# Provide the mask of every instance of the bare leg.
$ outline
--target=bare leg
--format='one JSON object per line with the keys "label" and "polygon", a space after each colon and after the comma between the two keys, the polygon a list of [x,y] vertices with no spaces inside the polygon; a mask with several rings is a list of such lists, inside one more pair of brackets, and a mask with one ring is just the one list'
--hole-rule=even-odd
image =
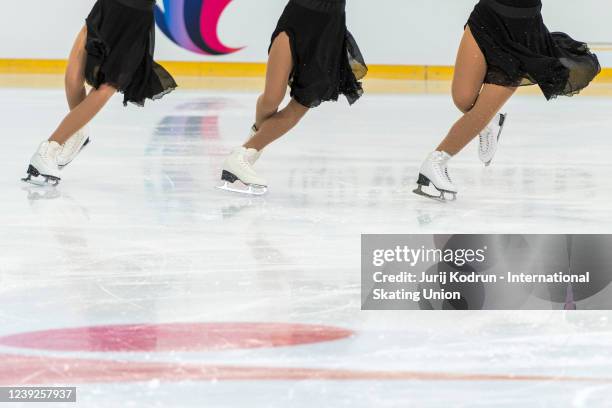
{"label": "bare leg", "polygon": [[67,68],[65,76],[65,89],[67,101],[71,112],[66,116],[59,126],[49,139],[49,141],[54,141],[62,145],[72,136],[89,122],[102,108],[112,96],[116,93],[116,89],[108,85],[103,85],[98,89],[94,89],[87,95],[85,87],[85,67],[87,55],[85,49],[87,34],[87,28],[83,27],[77,36],[70,54]]}
{"label": "bare leg", "polygon": [[261,150],[271,143],[284,135],[288,132],[301,120],[309,109],[292,99],[286,107],[280,111],[274,114],[260,126],[255,136],[243,146],[247,148],[253,148],[257,150]]}
{"label": "bare leg", "polygon": [[98,89],[93,89],[85,98],[82,102],[75,107],[64,119],[56,130],[49,139],[49,141],[54,141],[62,145],[73,135],[87,124],[104,106],[108,101],[117,91],[114,87],[105,84]]}
{"label": "bare leg", "polygon": [[278,109],[284,98],[287,90],[287,86],[293,67],[289,36],[285,33],[281,33],[276,38],[271,48],[267,68],[265,92],[258,98],[255,125],[258,130],[254,137],[247,142],[243,147],[261,150],[271,143],[284,135],[299,122],[309,109],[292,100],[280,113]]}
{"label": "bare leg", "polygon": [[447,136],[436,150],[443,151],[453,156],[458,153],[481,132],[516,91],[516,88],[506,87],[489,84],[485,84],[473,108],[459,119],[451,129]]}
{"label": "bare leg", "polygon": [[87,32],[87,28],[83,26],[76,39],[69,57],[67,69],[65,75],[65,89],[67,101],[71,111],[73,109],[82,102],[83,102],[86,96],[85,81],[85,67],[87,55],[85,48]]}
{"label": "bare leg", "polygon": [[268,60],[264,93],[259,97],[257,102],[256,119],[255,125],[258,129],[263,122],[278,111],[278,108],[285,96],[290,75],[293,68],[293,62],[290,44],[290,40],[287,34],[283,32],[278,35],[271,48]]}
{"label": "bare leg", "polygon": [[473,36],[468,25],[465,31],[458,50],[452,87],[452,94],[453,100],[458,109],[463,113],[468,112],[474,105],[482,89],[487,70],[487,64],[484,56]]}
{"label": "bare leg", "polygon": [[468,26],[465,31],[458,53],[452,89],[453,100],[458,109],[465,114],[452,128],[437,150],[453,155],[458,153],[485,128],[495,115],[515,92],[516,88],[505,87],[489,84],[483,84],[487,69],[486,61]]}

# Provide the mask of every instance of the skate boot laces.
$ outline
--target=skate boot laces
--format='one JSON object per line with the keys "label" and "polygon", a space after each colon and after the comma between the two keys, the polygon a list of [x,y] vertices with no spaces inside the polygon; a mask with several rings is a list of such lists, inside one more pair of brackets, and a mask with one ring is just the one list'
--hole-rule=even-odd
{"label": "skate boot laces", "polygon": [[40,156],[44,159],[49,160],[55,160],[57,155],[58,150],[61,146],[55,142],[48,142],[48,141],[43,143],[39,152]]}
{"label": "skate boot laces", "polygon": [[447,165],[450,158],[451,157],[447,157],[444,153],[440,152],[436,152],[436,154],[433,159],[433,166],[436,172],[440,177],[445,179],[452,183],[448,170],[448,166]]}
{"label": "skate boot laces", "polygon": [[39,150],[39,155],[44,159],[49,159],[50,142],[44,142],[41,146]]}
{"label": "skate boot laces", "polygon": [[480,135],[480,143],[479,145],[482,153],[485,153],[489,151],[490,147],[490,137],[492,134],[492,129],[488,126],[487,126]]}
{"label": "skate boot laces", "polygon": [[448,182],[452,184],[452,180],[450,176],[448,171],[448,167],[445,167],[444,170],[444,174]]}
{"label": "skate boot laces", "polygon": [[72,137],[67,140],[64,144],[64,149],[66,149],[70,152],[76,145],[80,143],[80,139],[82,138],[82,135],[79,130],[75,136],[77,137]]}
{"label": "skate boot laces", "polygon": [[252,175],[256,174],[255,173],[254,169],[253,169],[251,161],[247,158],[247,154],[245,151],[244,153],[240,153],[238,156],[238,163],[242,168],[244,170]]}

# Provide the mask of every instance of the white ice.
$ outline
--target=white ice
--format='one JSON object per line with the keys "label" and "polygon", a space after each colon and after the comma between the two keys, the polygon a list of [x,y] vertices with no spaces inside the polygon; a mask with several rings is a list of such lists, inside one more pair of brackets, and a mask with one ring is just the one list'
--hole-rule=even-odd
{"label": "white ice", "polygon": [[[561,407],[611,407],[612,314],[603,312],[360,312],[360,233],[610,233],[612,228],[612,99],[582,96],[546,102],[543,97],[517,96],[506,106],[509,117],[498,155],[490,169],[480,165],[474,144],[452,162],[451,173],[460,187],[459,202],[444,205],[412,195],[420,161],[435,147],[458,115],[448,95],[368,96],[350,109],[344,103],[328,104],[311,112],[299,127],[265,151],[257,169],[270,180],[270,193],[262,198],[245,197],[215,190],[223,156],[245,139],[252,123],[255,94],[180,91],[142,109],[122,107],[119,96],[91,125],[93,143],[63,173],[63,182],[55,191],[24,187],[19,181],[38,142],[47,137],[65,111],[62,93],[55,90],[0,89],[2,149],[0,164],[0,336],[50,329],[129,323],[212,322],[266,322],[320,324],[354,330],[355,336],[334,342],[293,347],[189,353],[79,353],[0,347],[0,355],[109,359],[233,366],[427,372],[465,375],[464,380],[358,380],[130,381],[79,384],[79,406],[88,407]],[[470,379],[469,375],[543,376],[531,381]],[[558,376],[597,379],[583,382],[553,379]]]}

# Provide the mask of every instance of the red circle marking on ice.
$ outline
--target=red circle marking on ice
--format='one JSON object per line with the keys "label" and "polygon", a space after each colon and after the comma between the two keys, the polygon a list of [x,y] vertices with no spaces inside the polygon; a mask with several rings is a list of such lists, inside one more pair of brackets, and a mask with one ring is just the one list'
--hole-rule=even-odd
{"label": "red circle marking on ice", "polygon": [[292,346],[326,342],[343,339],[351,336],[353,332],[345,329],[315,325],[271,323],[175,323],[173,324],[150,324],[116,325],[61,329],[32,332],[0,337],[0,345],[21,348],[62,351],[107,352],[196,352],[222,350],[245,349]]}

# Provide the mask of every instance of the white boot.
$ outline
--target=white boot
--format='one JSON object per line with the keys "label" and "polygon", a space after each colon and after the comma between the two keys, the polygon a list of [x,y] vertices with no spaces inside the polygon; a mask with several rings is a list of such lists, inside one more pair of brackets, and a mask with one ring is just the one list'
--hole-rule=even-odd
{"label": "white boot", "polygon": [[27,171],[27,177],[21,180],[34,184],[41,185],[57,185],[61,181],[60,172],[57,163],[57,158],[62,148],[63,147],[56,142],[44,141],[46,142],[41,143],[37,151],[33,156]]}
{"label": "white boot", "polygon": [[65,142],[60,153],[58,157],[58,167],[62,169],[72,162],[81,151],[90,143],[89,132],[88,128],[84,127],[75,134]]}
{"label": "white boot", "polygon": [[[249,149],[242,147],[238,147],[227,157],[223,165],[222,177],[223,185],[218,187],[225,190],[256,195],[264,195],[267,191],[267,181],[258,175],[252,167],[262,153],[254,149]],[[237,187],[235,183],[239,181],[248,188],[245,189]]]}
{"label": "white boot", "polygon": [[502,114],[500,113],[495,115],[494,119],[491,122],[479,135],[479,158],[486,166],[490,165],[497,151],[500,139],[507,116],[507,114]]}
{"label": "white boot", "polygon": [[[452,181],[448,172],[448,162],[452,157],[445,152],[435,151],[428,156],[421,167],[418,181],[417,182],[418,187],[414,191],[416,194],[441,201],[455,201],[458,190]],[[422,187],[429,187],[431,184],[439,194],[438,195],[430,194],[424,191]],[[445,197],[447,193],[452,196],[450,200]]]}

